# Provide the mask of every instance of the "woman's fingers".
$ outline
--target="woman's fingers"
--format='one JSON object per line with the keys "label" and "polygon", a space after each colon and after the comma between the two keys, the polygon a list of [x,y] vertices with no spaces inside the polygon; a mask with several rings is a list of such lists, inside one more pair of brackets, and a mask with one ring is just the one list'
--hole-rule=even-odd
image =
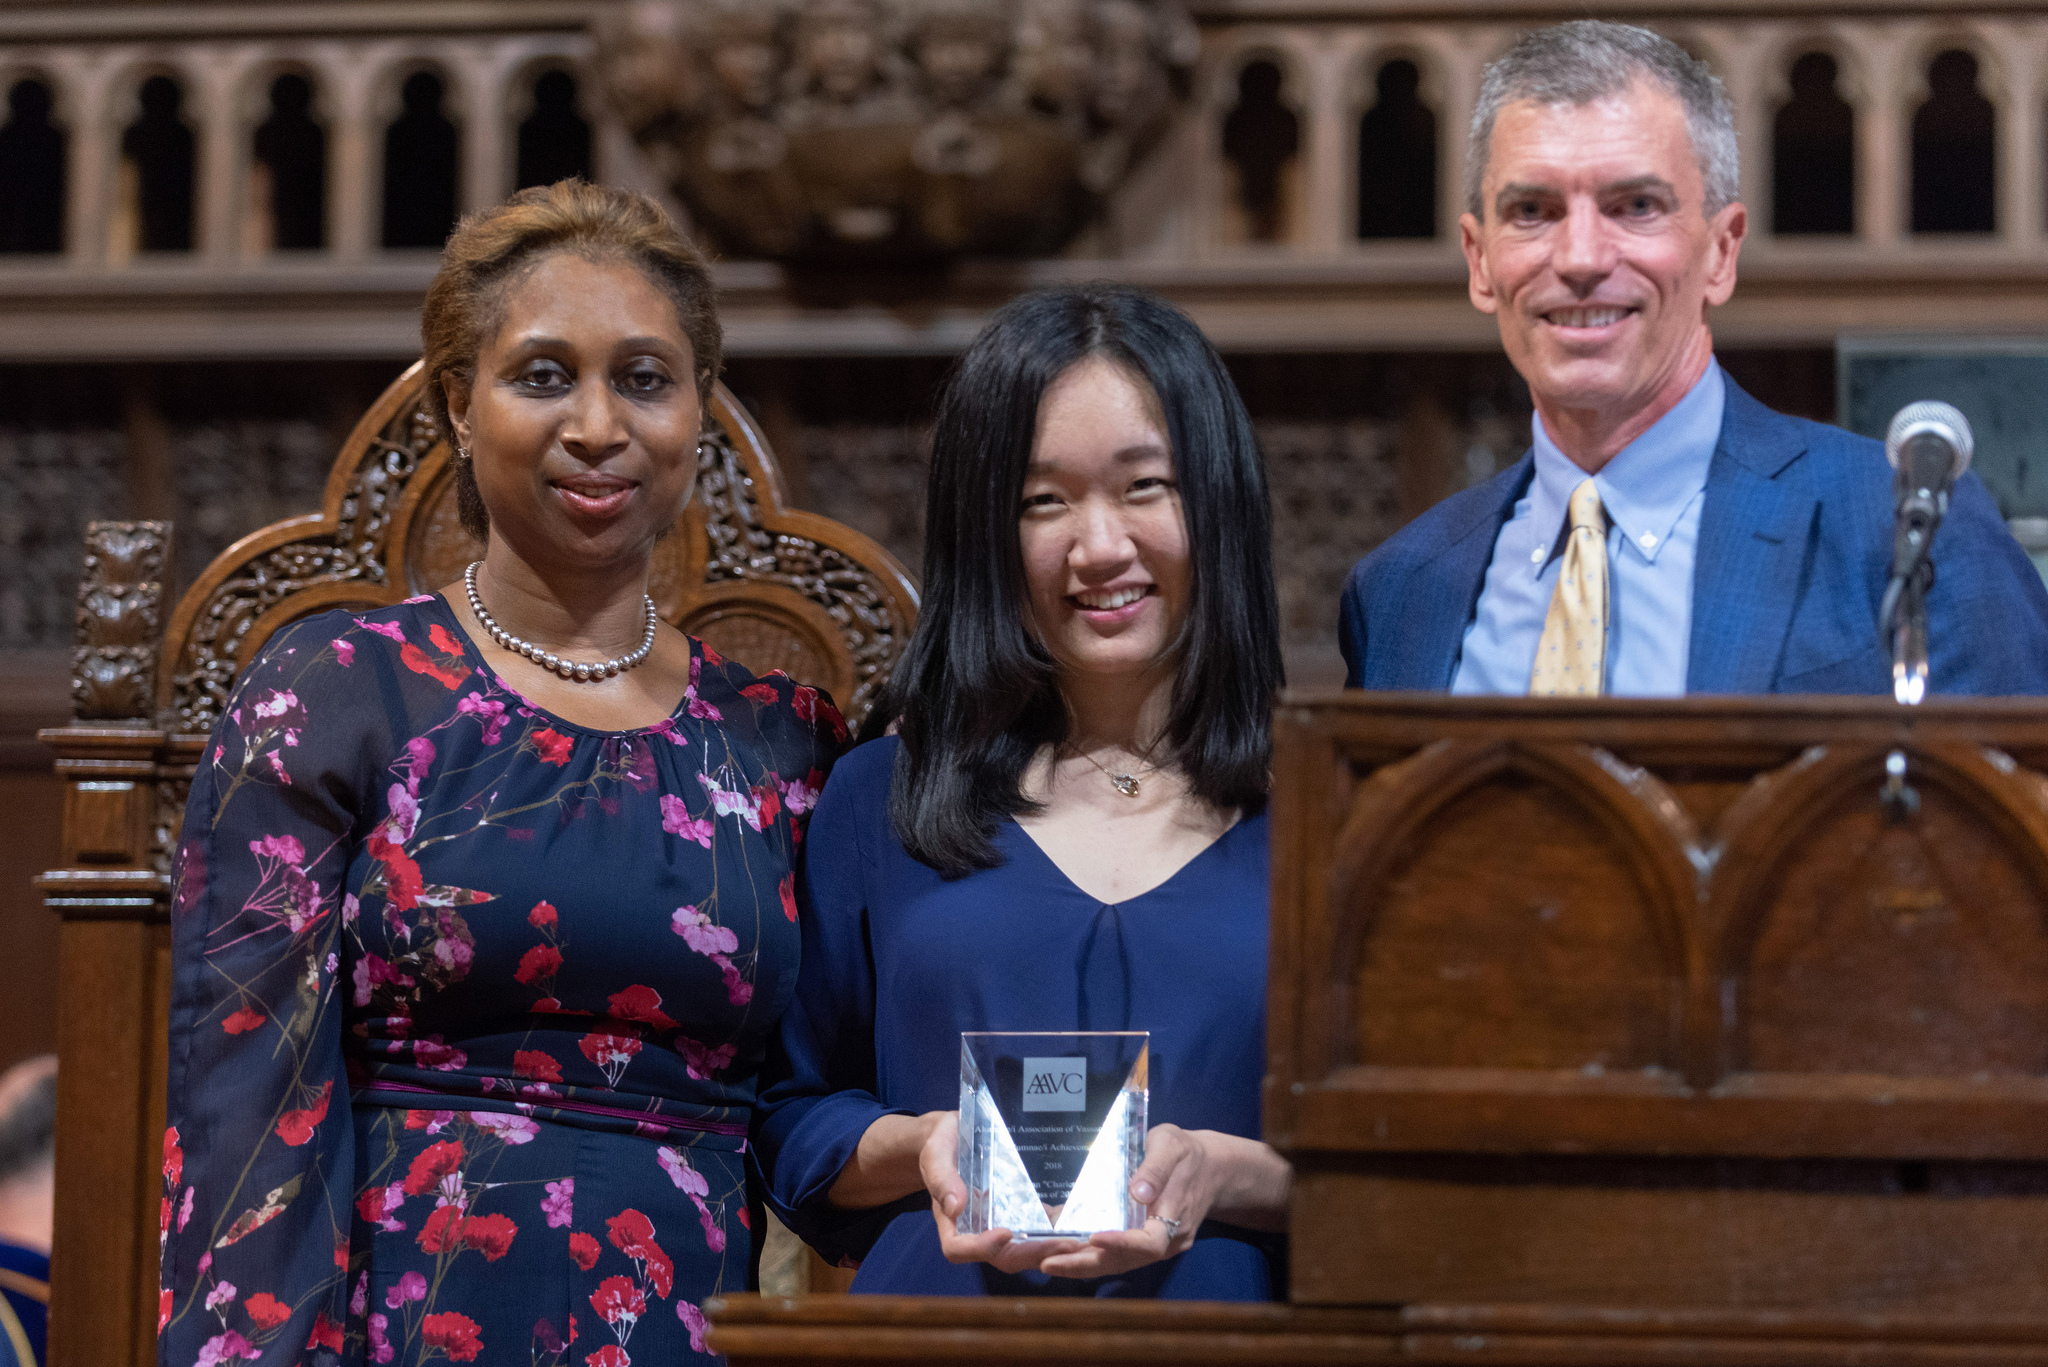
{"label": "woman's fingers", "polygon": [[989,1260],[1000,1272],[1015,1273],[1032,1270],[1047,1270],[1044,1265],[1049,1260],[1071,1255],[1086,1249],[1088,1245],[1080,1240],[1069,1238],[1037,1238],[1013,1240]]}
{"label": "woman's fingers", "polygon": [[1040,1262],[1041,1270],[1051,1275],[1076,1278],[1089,1278],[1118,1275],[1160,1260],[1166,1256],[1166,1236],[1155,1220],[1139,1230],[1099,1233],[1091,1237],[1090,1244]]}
{"label": "woman's fingers", "polygon": [[1146,1156],[1130,1181],[1129,1187],[1132,1197],[1141,1204],[1151,1207],[1166,1187],[1172,1175],[1189,1155],[1194,1146],[1187,1132],[1172,1124],[1163,1124],[1150,1129],[1146,1141]]}
{"label": "woman's fingers", "polygon": [[957,1170],[957,1151],[958,1141],[957,1112],[945,1112],[937,1116],[930,1134],[920,1153],[920,1173],[934,1202],[935,1210],[947,1218],[956,1217],[964,1203],[965,1189]]}

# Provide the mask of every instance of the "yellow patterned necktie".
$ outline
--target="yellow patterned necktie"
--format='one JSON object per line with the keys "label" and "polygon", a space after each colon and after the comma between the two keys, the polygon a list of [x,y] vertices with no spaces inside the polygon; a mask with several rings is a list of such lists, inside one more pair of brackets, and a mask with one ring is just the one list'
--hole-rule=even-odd
{"label": "yellow patterned necktie", "polygon": [[1607,521],[1594,480],[1587,477],[1574,490],[1569,503],[1569,530],[1559,575],[1547,613],[1530,679],[1530,696],[1597,696],[1603,693],[1609,595],[1606,542]]}

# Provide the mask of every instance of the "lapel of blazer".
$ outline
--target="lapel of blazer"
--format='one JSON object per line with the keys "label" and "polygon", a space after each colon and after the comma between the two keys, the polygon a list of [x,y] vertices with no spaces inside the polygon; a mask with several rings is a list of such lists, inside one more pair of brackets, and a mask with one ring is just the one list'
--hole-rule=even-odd
{"label": "lapel of blazer", "polygon": [[1723,429],[1709,469],[1696,553],[1687,687],[1689,693],[1755,694],[1769,691],[1793,616],[1797,581],[1817,498],[1803,480],[1781,477],[1806,450],[1798,426],[1762,405],[1728,380]]}
{"label": "lapel of blazer", "polygon": [[1502,526],[1533,478],[1533,449],[1485,487],[1496,497],[1476,500],[1464,518],[1443,528],[1444,548],[1416,571],[1404,596],[1408,610],[1405,638],[1395,655],[1398,676],[1391,687],[1427,691],[1447,691],[1452,684],[1466,626],[1470,623]]}

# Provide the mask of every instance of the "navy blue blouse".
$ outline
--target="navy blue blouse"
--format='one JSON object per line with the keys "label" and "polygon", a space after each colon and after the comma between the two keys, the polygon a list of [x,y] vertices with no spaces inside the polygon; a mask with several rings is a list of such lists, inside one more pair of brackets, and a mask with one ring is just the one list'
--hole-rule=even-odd
{"label": "navy blue blouse", "polygon": [[1263,813],[1245,818],[1158,887],[1112,906],[1078,889],[1019,825],[1006,821],[995,835],[1003,864],[950,881],[910,856],[890,829],[887,799],[899,743],[893,736],[858,748],[833,770],[806,834],[800,880],[802,959],[797,993],[764,1073],[754,1135],[773,1205],[788,1225],[833,1261],[860,1263],[854,1291],[907,1294],[1152,1296],[1182,1299],[1262,1300],[1284,1290],[1277,1239],[1210,1220],[1189,1252],[1124,1276],[1085,1281],[949,1264],[942,1255],[928,1199],[922,1192],[875,1211],[847,1212],[831,1207],[826,1195],[869,1125],[880,1116],[952,1109],[957,1105],[961,1031],[1142,1030],[1151,1032],[1150,1121],[1259,1138],[1269,897],[1268,821]]}

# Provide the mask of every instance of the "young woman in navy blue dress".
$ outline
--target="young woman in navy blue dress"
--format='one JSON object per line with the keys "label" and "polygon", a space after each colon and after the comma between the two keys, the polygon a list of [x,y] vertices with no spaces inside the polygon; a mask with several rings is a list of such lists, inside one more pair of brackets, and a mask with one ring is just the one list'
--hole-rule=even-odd
{"label": "young woman in navy blue dress", "polygon": [[[767,1069],[754,1135],[776,1209],[830,1260],[860,1266],[854,1291],[1262,1299],[1284,1294],[1280,1237],[1292,1174],[1259,1137],[1267,938],[1270,705],[1281,678],[1266,483],[1254,435],[1224,366],[1188,318],[1142,292],[1094,286],[1028,295],[997,314],[948,383],[935,429],[922,618],[876,720],[897,730],[850,753],[827,782],[803,849],[803,956],[798,991]],[[1150,1212],[1142,1228],[1077,1240],[954,1233],[964,1191],[954,1171],[960,1031],[1149,1030],[1152,1131],[1131,1192]]]}

